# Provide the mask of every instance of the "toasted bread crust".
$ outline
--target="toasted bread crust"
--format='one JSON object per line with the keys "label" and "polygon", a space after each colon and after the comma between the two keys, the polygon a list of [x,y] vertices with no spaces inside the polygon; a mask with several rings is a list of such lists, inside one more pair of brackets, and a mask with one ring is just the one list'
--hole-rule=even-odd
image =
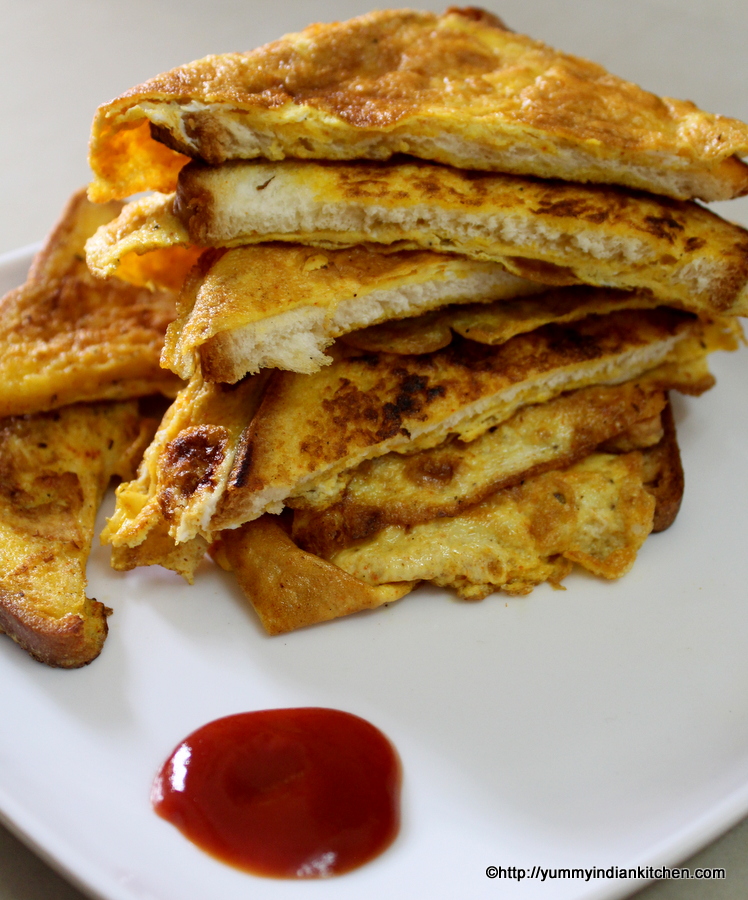
{"label": "toasted bread crust", "polygon": [[379,11],[342,23],[313,26],[249,53],[211,56],[160,75],[99,108],[93,124],[89,159],[97,178],[91,188],[93,200],[123,197],[145,189],[171,190],[180,167],[190,155],[216,165],[235,158],[387,159],[400,152],[465,168],[505,171],[578,181],[618,183],[680,198],[727,199],[748,190],[748,168],[735,156],[748,154],[748,125],[702,112],[689,102],[659,98],[585,60],[557,52],[539,42],[511,32],[494,16],[474,9],[451,9],[442,16],[409,10]]}
{"label": "toasted bread crust", "polygon": [[662,413],[662,421],[664,432],[662,440],[658,444],[644,452],[645,488],[655,497],[656,505],[652,532],[660,532],[669,528],[675,520],[680,509],[685,487],[685,480],[671,403],[668,403]]}
{"label": "toasted bread crust", "polygon": [[372,586],[345,572],[338,567],[298,548],[287,534],[277,517],[266,516],[235,530],[225,532],[211,550],[224,567],[233,571],[240,587],[252,605],[266,631],[273,636],[356,612],[377,607],[400,598],[414,587],[408,584]]}
{"label": "toasted bread crust", "polygon": [[77,668],[92,662],[100,653],[108,633],[107,616],[113,611],[94,599],[87,600],[81,612],[68,614],[58,619],[51,619],[39,614],[34,608],[33,600],[29,600],[23,591],[11,592],[0,586],[0,631],[8,635],[36,660],[52,667]]}

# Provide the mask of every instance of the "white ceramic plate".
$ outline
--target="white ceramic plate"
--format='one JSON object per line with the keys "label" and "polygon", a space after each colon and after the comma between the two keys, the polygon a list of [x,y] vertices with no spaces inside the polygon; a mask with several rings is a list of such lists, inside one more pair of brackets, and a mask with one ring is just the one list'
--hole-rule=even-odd
{"label": "white ceramic plate", "polygon": [[[676,398],[675,407],[687,478],[685,501],[673,528],[648,540],[633,571],[617,584],[573,574],[565,592],[542,588],[522,600],[496,595],[477,605],[456,601],[444,592],[421,589],[395,605],[283,637],[266,637],[229,577],[206,564],[194,588],[158,567],[120,575],[108,569],[106,551],[95,549],[89,566],[90,593],[116,610],[102,657],[83,670],[65,672],[41,667],[8,640],[0,641],[0,681],[3,693],[0,739],[0,812],[9,825],[88,892],[112,900],[184,900],[264,898],[508,898],[615,898],[634,890],[631,880],[537,880],[487,879],[486,867],[624,867],[677,862],[748,812],[748,555],[745,544],[748,492],[748,351],[713,358],[719,386],[699,400]],[[216,717],[251,709],[306,705],[337,707],[364,716],[388,734],[400,751],[404,769],[404,820],[400,837],[380,859],[345,877],[310,883],[264,880],[240,873],[207,857],[149,809],[149,788],[155,772],[180,738]],[[22,280],[31,256],[26,251],[0,258],[0,293]]]}

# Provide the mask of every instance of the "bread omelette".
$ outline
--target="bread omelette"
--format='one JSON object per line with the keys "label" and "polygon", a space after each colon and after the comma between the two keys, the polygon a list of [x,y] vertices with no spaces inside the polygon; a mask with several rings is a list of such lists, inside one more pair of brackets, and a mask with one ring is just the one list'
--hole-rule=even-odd
{"label": "bread omelette", "polygon": [[37,659],[53,667],[74,668],[90,663],[100,652],[107,634],[107,607],[86,595],[86,565],[93,537],[99,505],[112,477],[131,478],[157,423],[141,414],[135,401],[70,405],[52,412],[0,419],[0,632],[4,632]]}
{"label": "bread omelette", "polygon": [[[136,480],[118,488],[115,513],[107,528],[106,539],[115,546],[136,547],[166,523],[171,538],[179,544],[200,536],[209,541],[222,529],[235,528],[267,512],[278,513],[295,498],[319,492],[329,494],[354,467],[390,453],[410,454],[455,438],[470,443],[530,404],[544,404],[563,393],[593,386],[615,385],[646,376],[650,390],[674,388],[697,394],[713,384],[704,360],[710,350],[736,348],[736,333],[729,319],[709,323],[673,309],[623,310],[563,325],[550,324],[493,346],[456,337],[449,346],[433,353],[411,356],[338,349],[334,363],[311,376],[275,370],[246,378],[236,385],[207,384],[196,374],[174,403],[146,454]],[[556,441],[550,458],[564,458],[563,441]]]}
{"label": "bread omelette", "polygon": [[658,97],[588,61],[562,53],[507,28],[496,16],[477,8],[451,8],[443,15],[404,9],[376,11],[345,22],[314,25],[251,52],[210,56],[164,73],[99,107],[93,122],[89,159],[95,177],[90,189],[94,201],[122,198],[143,190],[173,191],[178,171],[190,157],[216,166],[233,159],[387,159],[400,152],[466,169],[493,170],[573,181],[615,183],[679,198],[728,199],[748,191],[748,168],[739,158],[748,154],[748,127],[739,121],[703,112],[690,102]]}
{"label": "bread omelette", "polygon": [[191,164],[182,172],[176,195],[152,195],[129,204],[113,222],[102,227],[87,244],[87,260],[91,270],[102,276],[114,274],[131,255],[177,246],[237,246],[277,240],[329,248],[375,243],[386,248],[430,250],[498,263],[514,275],[554,286],[584,283],[605,287],[647,290],[664,302],[702,314],[738,315],[748,313],[748,231],[691,202],[674,201],[612,187],[541,181],[512,175],[462,171],[444,166],[417,162],[328,164],[293,160],[274,163],[241,161],[214,168]]}
{"label": "bread omelette", "polygon": [[[85,265],[83,248],[86,241],[100,225],[112,219],[122,206],[117,202],[98,207],[87,200],[83,190],[71,197],[60,219],[34,261],[25,283],[0,299],[0,416],[28,414],[86,400],[121,399],[159,393],[173,397],[180,387],[180,380],[159,365],[165,330],[175,315],[176,291],[163,285],[152,290],[114,278],[104,281],[92,275]],[[136,259],[131,273],[140,265],[140,258]]]}

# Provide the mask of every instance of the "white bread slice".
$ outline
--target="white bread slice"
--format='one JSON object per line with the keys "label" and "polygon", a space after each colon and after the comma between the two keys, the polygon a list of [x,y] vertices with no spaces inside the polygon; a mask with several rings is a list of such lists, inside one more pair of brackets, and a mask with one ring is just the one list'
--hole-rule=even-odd
{"label": "white bread slice", "polygon": [[340,335],[380,322],[409,317],[450,304],[494,301],[540,293],[546,286],[508,273],[500,264],[423,251],[382,252],[377,246],[323,251],[316,248],[278,243],[237,248],[224,252],[206,253],[185,284],[178,302],[178,318],[168,329],[161,362],[187,380],[193,373],[198,359],[205,380],[232,383],[267,366],[310,374],[333,361],[324,351]]}
{"label": "white bread slice", "polygon": [[332,248],[373,242],[399,249],[425,249],[497,262],[518,276],[556,286],[582,283],[606,287],[647,290],[664,302],[706,315],[748,313],[748,232],[695,204],[633,193],[617,188],[541,181],[513,176],[461,171],[427,163],[327,165],[313,162],[286,161],[278,163],[232,163],[213,169],[192,164],[183,171],[175,199],[160,195],[130,204],[114,222],[101,228],[87,244],[88,265],[100,275],[114,274],[122,258],[159,247],[191,243],[206,246],[235,246],[278,240]]}

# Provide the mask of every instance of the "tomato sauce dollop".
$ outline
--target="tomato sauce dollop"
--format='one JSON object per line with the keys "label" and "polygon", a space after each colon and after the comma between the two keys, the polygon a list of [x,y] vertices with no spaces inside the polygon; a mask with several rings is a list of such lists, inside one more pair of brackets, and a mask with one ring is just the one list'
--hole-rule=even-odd
{"label": "tomato sauce dollop", "polygon": [[391,844],[399,830],[400,761],[392,745],[382,732],[362,718],[332,708],[269,709],[229,716],[204,725],[181,742],[163,766],[153,784],[151,799],[155,811],[202,849],[222,861],[256,875],[285,878],[313,878],[341,874],[372,860]]}

